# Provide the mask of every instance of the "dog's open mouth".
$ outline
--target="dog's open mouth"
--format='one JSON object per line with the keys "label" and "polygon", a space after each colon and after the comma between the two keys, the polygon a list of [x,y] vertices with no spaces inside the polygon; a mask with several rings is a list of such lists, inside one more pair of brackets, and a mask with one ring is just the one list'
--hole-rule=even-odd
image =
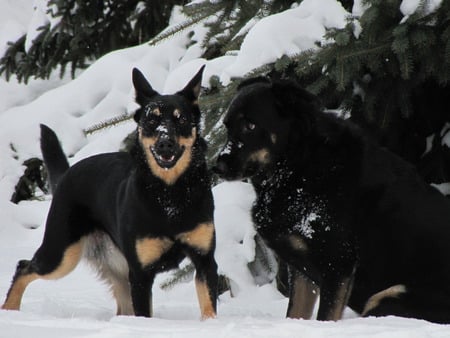
{"label": "dog's open mouth", "polygon": [[153,155],[157,163],[161,168],[168,169],[172,168],[177,162],[183,153],[185,148],[184,146],[180,147],[175,151],[159,153],[155,147],[150,148]]}

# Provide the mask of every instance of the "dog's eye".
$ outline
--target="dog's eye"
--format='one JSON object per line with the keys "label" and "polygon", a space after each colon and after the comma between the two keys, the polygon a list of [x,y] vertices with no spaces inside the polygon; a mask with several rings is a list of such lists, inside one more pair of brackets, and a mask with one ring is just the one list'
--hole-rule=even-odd
{"label": "dog's eye", "polygon": [[256,126],[254,123],[248,122],[246,124],[246,129],[252,131],[250,130],[254,130]]}
{"label": "dog's eye", "polygon": [[154,117],[155,118],[149,118],[145,120],[145,124],[150,125],[148,126],[152,126],[156,125],[159,119]]}

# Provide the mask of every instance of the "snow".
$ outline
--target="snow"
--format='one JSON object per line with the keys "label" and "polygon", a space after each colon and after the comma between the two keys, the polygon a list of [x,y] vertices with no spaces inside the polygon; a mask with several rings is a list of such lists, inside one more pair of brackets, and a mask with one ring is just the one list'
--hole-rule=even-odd
{"label": "snow", "polygon": [[401,23],[405,22],[407,19],[419,9],[422,4],[424,12],[423,15],[427,15],[435,11],[441,5],[442,1],[443,0],[428,0],[424,1],[420,0],[403,0],[400,5],[400,10],[404,16],[404,17],[401,21]]}
{"label": "snow", "polygon": [[273,62],[284,55],[294,55],[306,50],[316,48],[316,41],[322,41],[326,28],[343,28],[346,23],[346,19],[349,15],[338,1],[332,0],[304,0],[296,7],[277,14],[272,15],[262,19],[254,25],[245,38],[240,49],[237,53],[236,61],[225,69],[221,76],[221,80],[224,84],[228,84],[232,78],[244,75],[254,69],[267,63]]}
{"label": "snow", "polygon": [[[198,43],[191,44],[187,30],[152,47],[147,44],[113,52],[101,58],[84,71],[79,71],[75,80],[53,76],[48,81],[32,80],[26,85],[0,78],[0,229],[0,298],[5,296],[18,260],[31,257],[42,240],[46,216],[52,196],[44,196],[39,200],[21,202],[17,205],[9,202],[15,186],[24,169],[23,161],[33,156],[41,157],[38,143],[40,122],[47,124],[56,131],[72,164],[90,155],[120,149],[123,139],[136,127],[132,120],[86,136],[84,130],[106,119],[135,111],[130,71],[135,67],[139,68],[158,92],[169,93],[182,89],[202,65],[206,64],[202,85],[207,86],[213,74],[225,84],[234,76],[241,76],[259,66],[286,54],[290,55],[315,46],[315,41],[321,40],[326,27],[342,27],[348,14],[336,0],[305,0],[299,6],[248,25],[249,32],[240,51],[208,61],[200,58],[202,50]],[[49,338],[54,337],[92,337],[101,338],[122,337],[259,337],[394,337],[401,338],[450,336],[450,326],[432,324],[424,321],[392,317],[382,318],[359,318],[348,309],[340,322],[325,322],[284,319],[288,300],[279,293],[273,283],[262,284],[255,280],[248,267],[255,255],[254,229],[249,212],[254,198],[254,191],[249,184],[235,182],[216,185],[213,190],[216,205],[215,220],[217,235],[216,258],[220,272],[229,277],[232,291],[221,295],[218,304],[218,318],[201,322],[193,280],[177,285],[169,291],[162,291],[159,286],[171,273],[158,275],[154,288],[154,319],[115,316],[115,304],[108,290],[83,263],[70,275],[58,281],[37,281],[31,284],[25,293],[21,312],[0,311],[0,338],[23,337]],[[45,0],[0,0],[0,52],[4,53],[7,41],[13,41],[25,32],[35,32],[39,25],[50,20],[43,10],[46,5]],[[206,30],[200,26],[194,26],[193,40],[201,42]],[[180,12],[175,10],[170,24],[174,25],[184,20]]]}
{"label": "snow", "polygon": [[437,9],[441,4],[443,0],[429,0],[425,1],[417,0],[403,0],[401,4],[400,5],[400,10],[404,16],[409,16],[416,12],[420,5],[423,4],[425,9],[425,14],[431,13]]}

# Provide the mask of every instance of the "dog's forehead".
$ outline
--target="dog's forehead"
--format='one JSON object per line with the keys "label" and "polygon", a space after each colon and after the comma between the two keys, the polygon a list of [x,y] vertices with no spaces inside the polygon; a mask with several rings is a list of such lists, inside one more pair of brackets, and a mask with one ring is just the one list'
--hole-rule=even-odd
{"label": "dog's forehead", "polygon": [[253,84],[240,89],[231,102],[224,120],[225,123],[230,123],[231,121],[235,121],[241,118],[248,119],[255,121],[261,118],[266,110],[274,105],[274,97],[270,87],[266,84]]}
{"label": "dog's forehead", "polygon": [[150,101],[145,105],[144,110],[147,115],[152,112],[157,112],[162,115],[171,114],[176,110],[181,112],[189,108],[189,105],[184,98],[178,95],[162,95]]}

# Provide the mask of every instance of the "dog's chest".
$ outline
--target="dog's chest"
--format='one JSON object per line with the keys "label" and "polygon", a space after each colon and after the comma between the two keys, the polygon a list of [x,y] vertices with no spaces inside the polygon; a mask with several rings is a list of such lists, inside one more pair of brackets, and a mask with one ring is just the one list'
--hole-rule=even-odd
{"label": "dog's chest", "polygon": [[330,221],[328,209],[328,203],[324,197],[313,193],[308,189],[308,185],[305,179],[295,177],[290,173],[281,173],[274,177],[269,181],[264,181],[258,189],[258,196],[253,208],[253,217],[257,228],[263,237],[270,238],[275,240],[294,235],[300,236],[307,240],[311,240],[319,233],[331,231],[333,227]]}
{"label": "dog's chest", "polygon": [[192,196],[191,192],[188,187],[183,193],[171,191],[161,191],[156,197],[156,202],[158,209],[162,216],[169,222],[180,221],[187,209],[189,209],[189,206],[192,202]]}

